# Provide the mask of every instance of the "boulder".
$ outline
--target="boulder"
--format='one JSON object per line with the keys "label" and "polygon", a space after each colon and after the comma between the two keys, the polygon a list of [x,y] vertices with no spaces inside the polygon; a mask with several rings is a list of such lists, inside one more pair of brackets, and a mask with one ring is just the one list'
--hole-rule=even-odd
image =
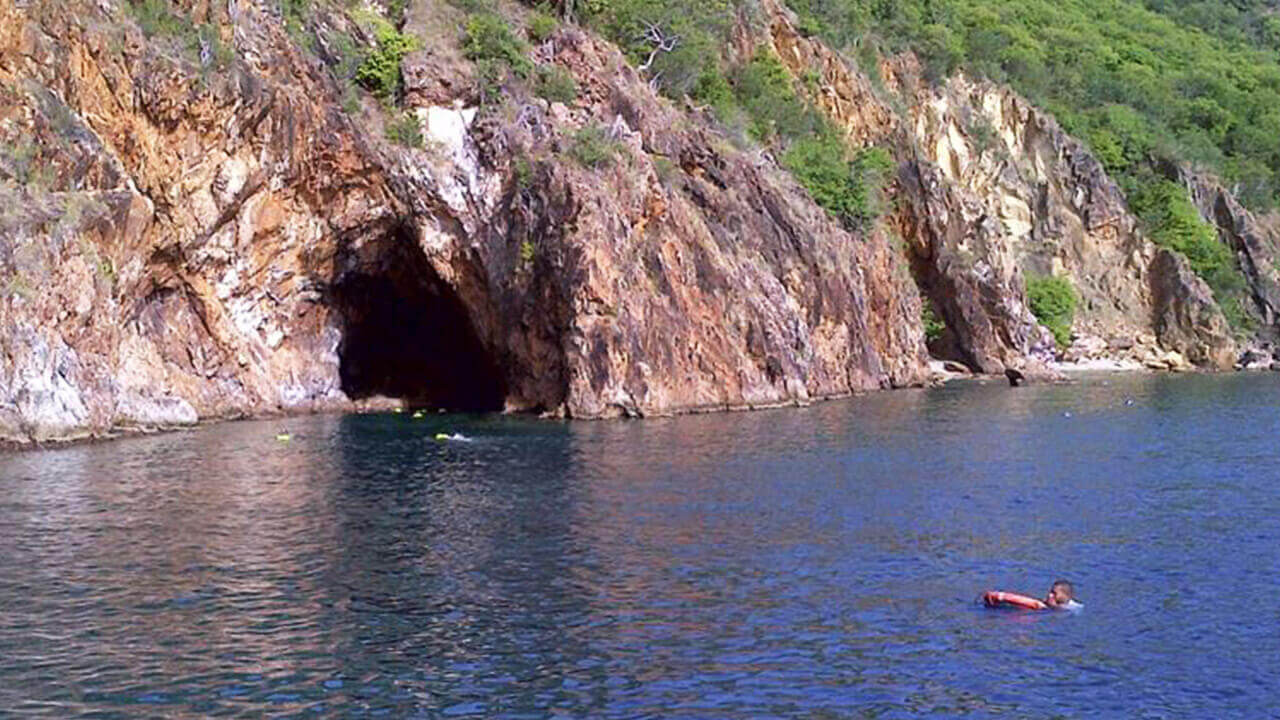
{"label": "boulder", "polygon": [[1275,359],[1271,352],[1258,348],[1248,348],[1241,354],[1236,367],[1242,370],[1265,370],[1269,369]]}

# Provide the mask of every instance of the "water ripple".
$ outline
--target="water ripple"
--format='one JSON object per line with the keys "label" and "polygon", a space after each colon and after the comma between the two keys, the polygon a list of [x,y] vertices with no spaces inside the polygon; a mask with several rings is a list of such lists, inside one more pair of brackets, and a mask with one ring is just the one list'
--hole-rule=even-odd
{"label": "water ripple", "polygon": [[[806,409],[618,423],[561,424],[509,418],[360,416],[226,424],[187,433],[0,458],[0,709],[20,717],[593,718],[923,717],[973,715],[1173,717],[1272,716],[1280,711],[1272,670],[1280,658],[1274,611],[1240,612],[1271,607],[1280,496],[1271,480],[1280,455],[1280,382],[1274,376],[1169,378],[1143,376],[1013,391],[993,384],[882,394]],[[1074,579],[1087,605],[1080,615],[987,613],[973,600],[989,586],[1038,592],[1058,574]]]}

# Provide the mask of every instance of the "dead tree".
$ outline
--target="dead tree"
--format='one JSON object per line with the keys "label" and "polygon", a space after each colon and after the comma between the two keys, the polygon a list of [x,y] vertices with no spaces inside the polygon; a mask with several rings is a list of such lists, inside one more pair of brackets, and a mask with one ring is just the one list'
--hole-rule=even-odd
{"label": "dead tree", "polygon": [[649,45],[650,51],[647,59],[638,69],[642,72],[648,72],[659,55],[671,52],[678,48],[681,41],[680,35],[669,34],[658,24],[646,22],[644,32],[639,35],[637,39]]}

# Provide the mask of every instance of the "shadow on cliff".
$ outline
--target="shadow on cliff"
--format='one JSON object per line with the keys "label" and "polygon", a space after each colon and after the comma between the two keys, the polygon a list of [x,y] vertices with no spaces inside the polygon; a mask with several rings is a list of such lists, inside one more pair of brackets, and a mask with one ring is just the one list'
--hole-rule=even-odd
{"label": "shadow on cliff", "polygon": [[341,385],[349,397],[356,400],[379,396],[401,399],[411,406],[466,411],[502,410],[506,389],[498,363],[478,335],[462,301],[425,258],[410,227],[399,226],[358,251],[358,257],[348,256],[339,260],[340,273],[333,286],[334,307],[339,312],[343,338],[339,348]]}

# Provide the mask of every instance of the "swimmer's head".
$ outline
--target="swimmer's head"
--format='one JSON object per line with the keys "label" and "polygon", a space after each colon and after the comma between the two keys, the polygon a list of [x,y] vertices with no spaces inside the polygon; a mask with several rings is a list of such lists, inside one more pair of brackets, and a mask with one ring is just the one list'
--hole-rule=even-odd
{"label": "swimmer's head", "polygon": [[1051,607],[1058,607],[1066,605],[1074,600],[1074,591],[1071,583],[1065,580],[1059,579],[1054,582],[1044,602]]}

